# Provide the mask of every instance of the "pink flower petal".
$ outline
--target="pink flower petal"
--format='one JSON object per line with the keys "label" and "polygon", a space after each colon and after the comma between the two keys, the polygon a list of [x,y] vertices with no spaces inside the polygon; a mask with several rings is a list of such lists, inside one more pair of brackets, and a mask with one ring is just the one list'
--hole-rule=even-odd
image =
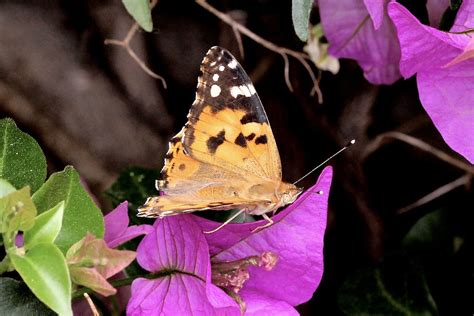
{"label": "pink flower petal", "polygon": [[207,298],[212,306],[219,311],[218,315],[232,315],[241,316],[240,310],[237,306],[237,303],[228,295],[221,289],[214,285],[209,280],[206,289]]}
{"label": "pink flower petal", "polygon": [[420,71],[417,76],[417,83],[421,101],[437,129],[439,130],[443,138],[450,147],[464,156],[472,163],[474,163],[474,109],[472,96],[468,91],[474,91],[474,59],[470,59],[459,64],[446,68],[435,71]]}
{"label": "pink flower petal", "polygon": [[[255,233],[250,232],[257,227],[263,225],[265,221],[241,224],[230,224],[215,233],[206,235],[214,260],[219,261],[229,261],[241,259],[253,255],[259,255],[266,251],[270,251],[279,255],[279,260],[271,272],[260,268],[249,267],[250,277],[240,293],[245,301],[247,293],[259,293],[264,297],[286,302],[293,307],[310,299],[320,282],[323,271],[323,238],[326,225],[327,203],[332,176],[332,167],[327,167],[323,171],[316,185],[308,190],[295,202],[277,215],[272,218],[276,223],[270,227]],[[212,222],[205,219],[195,218],[204,230],[215,228],[219,223]],[[323,194],[316,193],[323,190]]]}
{"label": "pink flower petal", "polygon": [[136,237],[143,235],[149,234],[153,229],[153,227],[149,225],[144,224],[142,225],[135,225],[128,227],[124,233],[122,235],[118,236],[114,239],[109,240],[107,243],[110,248],[115,248]]}
{"label": "pink flower petal", "polygon": [[330,45],[329,51],[332,56],[356,60],[364,71],[365,78],[370,82],[376,84],[391,84],[400,78],[399,68],[400,50],[393,25],[386,14],[382,14],[388,0],[379,1],[371,0],[341,0],[337,1],[321,0],[319,3],[321,20],[324,31]]}
{"label": "pink flower petal", "polygon": [[137,249],[137,259],[140,265],[145,269],[152,272],[163,270],[174,269],[195,275],[206,281],[209,258],[209,253],[207,243],[201,231],[194,221],[189,215],[183,214],[183,215],[165,218],[156,220],[153,226],[156,230],[144,237]]}
{"label": "pink flower petal", "polygon": [[389,14],[397,28],[398,37],[400,42],[402,55],[400,63],[400,70],[402,75],[406,78],[410,77],[420,70],[439,68],[446,64],[461,52],[468,43],[469,37],[464,35],[452,34],[442,32],[428,26],[421,24],[408,10],[398,3],[391,3],[388,10]]}
{"label": "pink flower petal", "polygon": [[246,305],[247,307],[246,311],[245,316],[273,315],[286,316],[295,316],[299,315],[299,314],[294,307],[283,301],[272,299],[267,297],[263,297],[258,293],[251,292],[247,292],[245,298]]}
{"label": "pink flower petal", "polygon": [[381,25],[384,18],[385,12],[385,5],[386,5],[385,1],[379,0],[364,0],[364,3],[369,14],[372,20],[375,30],[379,29]]}
{"label": "pink flower petal", "polygon": [[469,59],[474,58],[474,38],[471,38],[470,42],[468,44],[465,48],[462,53],[455,57],[454,59],[444,66],[444,67],[448,67],[452,66],[461,62]]}
{"label": "pink flower petal", "polygon": [[137,260],[142,267],[151,272],[161,272],[169,274],[152,280],[140,279],[135,280],[132,285],[132,295],[127,308],[128,315],[181,315],[213,315],[217,314],[240,315],[239,309],[234,301],[221,290],[210,284],[210,263],[208,246],[200,227],[195,223],[193,215],[184,214],[179,216],[166,217],[155,222],[153,232],[144,237],[137,249]]}
{"label": "pink flower petal", "polygon": [[104,240],[108,243],[110,241],[123,234],[128,226],[129,222],[128,213],[128,202],[124,201],[113,210],[107,214],[104,218],[105,230],[104,236]]}
{"label": "pink flower petal", "polygon": [[149,225],[136,225],[128,227],[129,223],[128,210],[128,202],[126,201],[119,205],[112,211],[104,217],[105,226],[105,230],[104,239],[110,248],[114,248],[138,236],[143,235],[150,233],[154,229]]}
{"label": "pink flower petal", "polygon": [[[400,64],[400,69],[404,77],[410,77],[417,72],[417,82],[421,103],[446,142],[450,147],[464,156],[472,163],[474,162],[474,112],[471,91],[474,91],[474,59],[469,59],[444,67],[464,52],[471,39],[464,34],[452,34],[439,31],[428,26],[423,25],[406,9],[398,3],[390,3],[389,8],[389,14],[396,25],[402,52],[402,58]],[[474,1],[470,0],[463,3],[457,17],[457,27],[471,23],[464,12],[473,12]]]}
{"label": "pink flower petal", "polygon": [[132,285],[132,298],[127,307],[127,315],[133,316],[174,315],[215,315],[222,314],[211,305],[207,299],[206,288],[203,281],[193,276],[182,274],[175,274],[175,275],[152,280],[142,279],[136,279]]}

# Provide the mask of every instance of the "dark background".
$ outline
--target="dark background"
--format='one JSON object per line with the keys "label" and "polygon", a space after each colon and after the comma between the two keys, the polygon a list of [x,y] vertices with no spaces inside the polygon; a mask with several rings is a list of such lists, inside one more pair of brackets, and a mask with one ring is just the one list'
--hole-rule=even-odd
{"label": "dark background", "polygon": [[[200,61],[210,46],[219,45],[228,49],[239,59],[253,81],[267,112],[280,150],[285,180],[292,182],[355,137],[357,144],[331,162],[336,172],[331,193],[325,249],[325,273],[321,284],[311,301],[297,308],[303,314],[318,313],[322,315],[357,314],[364,305],[368,314],[403,314],[402,310],[370,309],[378,304],[374,299],[382,289],[372,285],[374,271],[382,272],[381,280],[397,288],[391,289],[418,312],[424,310],[427,288],[440,314],[473,315],[473,286],[472,231],[474,205],[472,197],[472,176],[466,183],[421,206],[401,213],[401,209],[436,189],[463,176],[466,172],[417,147],[389,138],[384,142],[378,142],[376,137],[392,130],[408,134],[432,145],[459,161],[467,162],[446,145],[419,103],[415,79],[401,80],[390,86],[375,86],[368,83],[356,63],[342,59],[340,74],[322,73],[320,84],[324,99],[323,105],[310,95],[311,81],[303,67],[295,59],[290,59],[290,76],[295,92],[291,93],[285,84],[281,56],[244,37],[245,59],[240,58],[236,40],[231,29],[192,1],[161,0],[153,12],[154,32],[138,32],[133,41],[133,47],[149,67],[165,78],[168,89],[142,71],[122,48],[102,44],[106,38],[122,39],[133,22],[119,1],[0,1],[0,116],[14,118],[21,129],[35,137],[46,153],[49,172],[61,170],[70,163],[76,167],[105,210],[112,207],[104,192],[124,169],[130,166],[161,168],[168,139],[181,128],[194,97]],[[276,44],[301,51],[303,46],[294,33],[291,20],[291,1],[212,1],[218,9],[232,15],[253,31]],[[426,16],[423,0],[410,8],[423,20]],[[317,173],[304,180],[303,186],[308,187],[317,180]],[[428,224],[414,231],[413,227],[421,218]],[[409,231],[415,234],[415,242],[406,239]],[[316,10],[312,22],[318,21]]]}

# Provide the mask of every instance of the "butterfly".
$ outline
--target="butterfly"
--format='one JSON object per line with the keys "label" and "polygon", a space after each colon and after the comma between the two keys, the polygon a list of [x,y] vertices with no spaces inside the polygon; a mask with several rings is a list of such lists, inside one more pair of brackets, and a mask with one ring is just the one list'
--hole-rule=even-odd
{"label": "butterfly", "polygon": [[198,79],[196,97],[187,116],[188,120],[182,130],[170,140],[169,147],[161,174],[161,180],[156,180],[156,187],[164,195],[149,198],[138,210],[138,216],[147,217],[162,217],[203,210],[222,210],[235,209],[240,210],[218,229],[243,212],[254,215],[261,215],[268,221],[262,228],[274,223],[266,213],[275,213],[279,208],[294,202],[303,190],[290,183],[283,182],[280,157],[274,136],[262,104],[250,79],[238,61],[225,49],[215,46],[208,51],[200,66],[201,75]]}

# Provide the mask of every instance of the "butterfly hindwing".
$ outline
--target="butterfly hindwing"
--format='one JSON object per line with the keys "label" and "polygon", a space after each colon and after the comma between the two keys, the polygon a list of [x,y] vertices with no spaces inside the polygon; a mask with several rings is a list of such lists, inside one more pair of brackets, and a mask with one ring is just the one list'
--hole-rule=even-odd
{"label": "butterfly hindwing", "polygon": [[200,69],[202,74],[198,81],[196,99],[191,108],[184,131],[183,143],[186,153],[198,160],[240,174],[249,174],[266,179],[281,180],[281,165],[278,151],[272,131],[262,104],[249,78],[237,60],[227,51],[219,47],[213,47],[207,52]]}
{"label": "butterfly hindwing", "polygon": [[228,183],[228,179],[233,179],[237,181],[244,181],[243,177],[239,175],[210,164],[201,162],[184,153],[184,147],[181,141],[184,134],[181,130],[177,135],[172,138],[169,144],[169,149],[165,157],[165,162],[161,174],[161,180],[157,181],[157,189],[168,196],[172,196],[185,195],[189,198],[195,198],[199,200],[210,199],[214,198],[208,195],[202,196],[205,188],[210,187],[222,186]]}

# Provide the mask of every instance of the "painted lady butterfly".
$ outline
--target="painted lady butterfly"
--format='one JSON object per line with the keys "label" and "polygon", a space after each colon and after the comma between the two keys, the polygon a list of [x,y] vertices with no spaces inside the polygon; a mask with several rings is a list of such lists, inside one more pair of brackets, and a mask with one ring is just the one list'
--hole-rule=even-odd
{"label": "painted lady butterfly", "polygon": [[294,185],[282,181],[281,163],[276,143],[265,111],[252,83],[244,70],[234,57],[225,49],[218,47],[212,47],[203,59],[200,69],[202,73],[198,80],[196,97],[188,115],[188,121],[180,132],[171,139],[162,172],[162,179],[156,182],[156,187],[165,195],[149,198],[138,211],[138,216],[151,217],[161,217],[183,213],[209,209],[213,210],[236,209],[241,210],[234,217],[243,212],[255,215],[262,215],[268,222],[267,227],[273,223],[266,214],[295,201],[302,190]]}

